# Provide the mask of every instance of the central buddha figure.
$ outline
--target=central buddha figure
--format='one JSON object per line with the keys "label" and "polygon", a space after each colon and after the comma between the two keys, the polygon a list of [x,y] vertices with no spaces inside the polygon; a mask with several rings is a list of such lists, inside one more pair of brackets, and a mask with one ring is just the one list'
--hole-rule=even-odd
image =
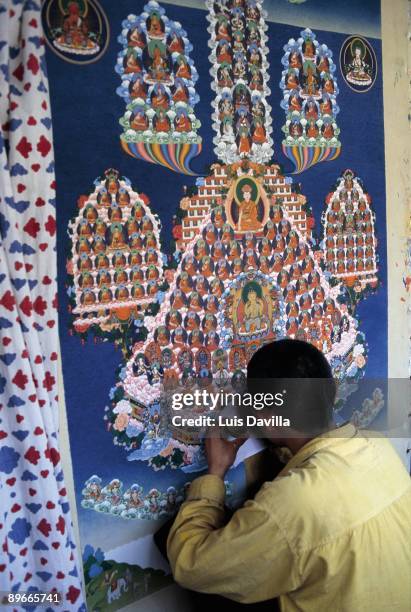
{"label": "central buddha figure", "polygon": [[243,200],[239,204],[239,216],[237,226],[238,231],[255,231],[259,229],[261,224],[258,219],[258,206],[256,201],[252,199],[252,186],[246,183],[242,188]]}

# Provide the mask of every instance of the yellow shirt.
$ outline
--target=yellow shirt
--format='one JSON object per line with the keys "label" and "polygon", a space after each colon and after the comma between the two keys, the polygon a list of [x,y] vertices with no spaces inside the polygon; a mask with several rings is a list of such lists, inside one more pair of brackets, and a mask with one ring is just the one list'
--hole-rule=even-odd
{"label": "yellow shirt", "polygon": [[223,481],[218,476],[208,475],[193,480],[186,501],[181,507],[168,538],[168,555],[175,580],[184,587],[201,592],[218,594],[243,603],[251,603],[279,597],[282,611],[333,612],[382,612],[393,611],[410,612],[411,606],[411,483],[405,468],[388,440],[358,432],[351,424],[310,441],[298,451],[274,480],[263,485],[253,500],[247,501],[227,524],[223,507],[225,494]]}

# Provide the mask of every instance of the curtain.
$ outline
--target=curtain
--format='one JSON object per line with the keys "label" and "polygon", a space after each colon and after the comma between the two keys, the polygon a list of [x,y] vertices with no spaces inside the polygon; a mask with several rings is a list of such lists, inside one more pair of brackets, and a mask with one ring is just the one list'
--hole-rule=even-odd
{"label": "curtain", "polygon": [[[39,2],[17,0],[0,0],[0,233],[1,237],[0,250],[0,591],[21,591],[60,592],[63,602],[62,610],[85,610],[80,564],[74,541],[70,512],[59,453],[57,377],[58,352],[56,230],[55,213],[55,186],[51,120]],[[49,611],[58,607],[49,603]]]}

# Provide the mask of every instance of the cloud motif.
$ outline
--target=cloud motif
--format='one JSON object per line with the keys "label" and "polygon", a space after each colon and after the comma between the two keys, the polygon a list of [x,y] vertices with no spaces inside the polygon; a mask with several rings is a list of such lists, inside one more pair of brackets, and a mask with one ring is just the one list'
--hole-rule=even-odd
{"label": "cloud motif", "polygon": [[0,472],[3,472],[7,474],[11,473],[17,465],[18,461],[21,455],[11,447],[7,446],[3,446],[0,450]]}
{"label": "cloud motif", "polygon": [[20,545],[24,543],[24,542],[30,534],[32,527],[30,523],[24,518],[17,518],[12,525],[10,530],[8,536],[14,543]]}

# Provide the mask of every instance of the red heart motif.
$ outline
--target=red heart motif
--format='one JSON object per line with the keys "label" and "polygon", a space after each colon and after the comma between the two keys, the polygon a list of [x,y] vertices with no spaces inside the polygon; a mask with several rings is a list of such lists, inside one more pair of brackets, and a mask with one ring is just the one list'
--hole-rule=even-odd
{"label": "red heart motif", "polygon": [[37,426],[34,431],[35,436],[36,435],[40,435],[44,433],[44,431],[41,427]]}
{"label": "red heart motif", "polygon": [[48,476],[49,472],[49,470],[42,470],[40,473],[43,478],[46,478]]}
{"label": "red heart motif", "polygon": [[41,356],[39,355],[38,354],[35,358],[34,363],[38,364],[42,363],[43,360]]}
{"label": "red heart motif", "polygon": [[26,190],[26,186],[24,184],[20,183],[17,185],[17,189],[18,193],[21,193]]}
{"label": "red heart motif", "polygon": [[47,509],[53,509],[55,508],[55,504],[53,502],[49,501],[46,504]]}
{"label": "red heart motif", "polygon": [[33,18],[29,23],[29,25],[35,28],[39,26],[38,25],[37,20]]}
{"label": "red heart motif", "polygon": [[47,249],[48,245],[47,243],[40,243],[39,246],[40,250],[44,252]]}
{"label": "red heart motif", "polygon": [[35,402],[37,398],[36,394],[32,394],[27,398],[33,403]]}
{"label": "red heart motif", "polygon": [[38,171],[40,168],[40,164],[36,163],[37,164],[32,164],[31,167],[34,172],[38,172]]}
{"label": "red heart motif", "polygon": [[53,328],[55,324],[55,321],[53,320],[49,320],[48,322],[47,320],[47,325],[49,328]]}
{"label": "red heart motif", "polygon": [[39,196],[36,200],[35,205],[37,207],[41,207],[45,205],[45,200],[40,197]]}
{"label": "red heart motif", "polygon": [[48,537],[51,530],[51,526],[45,518],[43,518],[37,526],[37,529],[46,537]]}
{"label": "red heart motif", "polygon": [[31,83],[27,83],[24,85],[24,89],[27,93],[29,91],[31,87]]}
{"label": "red heart motif", "polygon": [[25,265],[25,269],[28,273],[29,272],[33,269],[33,265],[28,263],[26,263]]}
{"label": "red heart motif", "polygon": [[56,352],[53,352],[50,356],[50,360],[53,361],[58,359],[58,356]]}
{"label": "red heart motif", "polygon": [[42,557],[41,559],[40,557],[40,561],[43,566],[47,564],[48,562],[48,560],[47,559]]}
{"label": "red heart motif", "polygon": [[21,356],[22,359],[27,358],[28,358],[29,354],[28,356],[28,352],[26,348],[22,353]]}
{"label": "red heart motif", "polygon": [[28,572],[27,572],[24,578],[24,581],[27,582],[32,576],[32,574]]}
{"label": "red heart motif", "polygon": [[23,263],[19,262],[15,262],[14,266],[17,271],[19,270],[23,267]]}
{"label": "red heart motif", "polygon": [[58,579],[62,579],[66,576],[65,575],[63,572],[59,571],[60,572],[57,572],[56,576]]}
{"label": "red heart motif", "polygon": [[20,423],[24,420],[24,416],[22,415],[17,414],[16,416],[16,420],[19,424]]}
{"label": "red heart motif", "polygon": [[15,484],[16,480],[16,478],[14,477],[7,479],[6,482],[9,486],[13,486]]}
{"label": "red heart motif", "polygon": [[49,276],[45,275],[47,276],[44,276],[42,282],[44,285],[48,285],[52,283],[52,281]]}
{"label": "red heart motif", "polygon": [[6,438],[8,435],[5,431],[1,430],[0,431],[0,440]]}
{"label": "red heart motif", "polygon": [[3,346],[6,346],[12,341],[11,338],[8,337],[4,337],[2,340]]}
{"label": "red heart motif", "polygon": [[60,543],[58,542],[53,542],[52,545],[53,548],[57,550],[60,546]]}
{"label": "red heart motif", "polygon": [[29,492],[30,496],[32,496],[36,495],[37,491],[34,489],[33,488],[29,488]]}
{"label": "red heart motif", "polygon": [[21,508],[21,506],[17,503],[16,503],[12,506],[11,511],[13,513],[18,512]]}
{"label": "red heart motif", "polygon": [[4,572],[6,568],[6,565],[4,564],[0,564],[0,572]]}
{"label": "red heart motif", "polygon": [[32,116],[31,115],[27,121],[27,124],[30,125],[36,125],[37,123],[36,119]]}
{"label": "red heart motif", "polygon": [[43,106],[41,107],[45,110],[47,110],[47,105],[46,101],[43,101],[41,106]]}
{"label": "red heart motif", "polygon": [[40,398],[39,403],[40,407],[43,407],[45,404],[46,403],[45,400],[41,399]]}
{"label": "red heart motif", "polygon": [[26,555],[28,550],[27,547],[23,549],[22,549],[19,554],[22,556],[25,556]]}

